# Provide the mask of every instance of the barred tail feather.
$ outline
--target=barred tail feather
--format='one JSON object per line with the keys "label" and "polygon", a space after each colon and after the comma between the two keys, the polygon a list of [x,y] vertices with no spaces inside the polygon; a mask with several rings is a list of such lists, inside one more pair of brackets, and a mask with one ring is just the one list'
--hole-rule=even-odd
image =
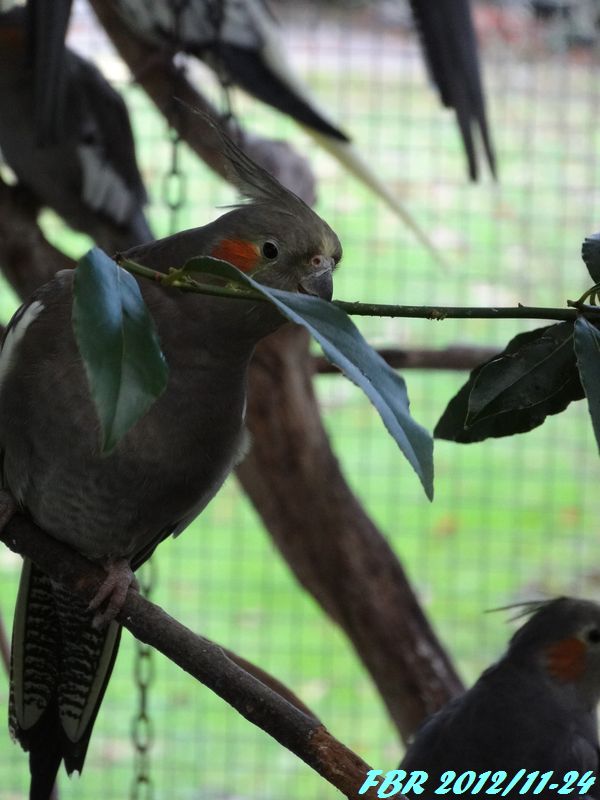
{"label": "barred tail feather", "polygon": [[69,774],[82,769],[92,730],[116,657],[121,629],[114,621],[104,630],[98,631],[91,627],[92,616],[81,602],[50,581],[45,574],[26,559],[24,563],[17,602],[13,632],[9,725],[11,734],[30,754],[31,787],[29,800],[48,800],[61,760]]}

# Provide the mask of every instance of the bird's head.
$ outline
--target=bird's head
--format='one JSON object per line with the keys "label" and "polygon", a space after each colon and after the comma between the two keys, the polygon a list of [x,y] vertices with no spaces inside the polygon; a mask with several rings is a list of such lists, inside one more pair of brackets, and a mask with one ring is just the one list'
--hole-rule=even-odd
{"label": "bird's head", "polygon": [[296,209],[296,214],[269,203],[252,204],[234,209],[205,228],[211,231],[210,255],[227,261],[265,285],[293,292],[297,291],[330,300],[333,292],[332,274],[342,255],[339,239],[330,227],[308,207]]}
{"label": "bird's head", "polygon": [[[200,256],[212,256],[229,262],[248,275],[267,286],[292,292],[299,292],[331,300],[333,286],[332,275],[343,254],[340,241],[329,225],[298,197],[247,156],[206,115],[202,114],[211,138],[206,145],[213,149],[229,178],[246,200],[207,225],[178,233],[164,239],[135,247],[119,255],[160,271],[182,267],[188,260]],[[268,307],[261,304],[261,314]]]}
{"label": "bird's head", "polygon": [[560,597],[553,600],[529,605],[529,609],[533,612],[529,619],[512,637],[509,647],[508,656],[533,665],[541,670],[545,678],[556,687],[562,687],[573,692],[589,707],[594,707],[600,699],[600,606],[594,602],[566,597]]}
{"label": "bird's head", "polygon": [[330,299],[333,291],[332,274],[342,256],[342,248],[338,237],[328,224],[298,197],[247,156],[219,129],[213,127],[218,142],[216,146],[229,178],[247,200],[204,228],[210,242],[208,255],[226,260],[265,285],[289,291],[295,291]]}

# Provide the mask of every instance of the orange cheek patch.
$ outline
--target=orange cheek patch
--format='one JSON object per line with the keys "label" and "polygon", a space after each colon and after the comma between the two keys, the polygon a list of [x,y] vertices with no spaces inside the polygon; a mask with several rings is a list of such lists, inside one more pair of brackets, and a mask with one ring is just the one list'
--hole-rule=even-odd
{"label": "orange cheek patch", "polygon": [[568,682],[577,680],[583,673],[585,666],[585,657],[586,645],[579,638],[571,637],[561,640],[547,649],[547,658],[548,670],[551,676],[563,681]]}
{"label": "orange cheek patch", "polygon": [[256,266],[259,260],[259,248],[253,243],[246,241],[224,239],[215,246],[209,255],[229,262],[244,272],[252,271]]}

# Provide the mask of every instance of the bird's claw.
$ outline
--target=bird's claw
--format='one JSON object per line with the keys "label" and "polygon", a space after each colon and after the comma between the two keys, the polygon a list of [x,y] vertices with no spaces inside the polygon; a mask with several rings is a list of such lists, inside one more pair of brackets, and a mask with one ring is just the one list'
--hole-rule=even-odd
{"label": "bird's claw", "polygon": [[[94,628],[100,629],[112,621],[122,608],[130,586],[138,589],[138,583],[134,576],[127,559],[120,559],[104,565],[107,575],[88,606],[88,610],[95,612],[92,622]],[[102,606],[102,611],[97,610]]]}

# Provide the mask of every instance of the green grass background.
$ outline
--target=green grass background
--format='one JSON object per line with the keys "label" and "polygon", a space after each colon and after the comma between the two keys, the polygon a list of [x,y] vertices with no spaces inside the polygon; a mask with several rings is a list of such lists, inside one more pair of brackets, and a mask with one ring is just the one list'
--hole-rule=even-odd
{"label": "green grass background", "polygon": [[[549,55],[543,59],[496,42],[487,44],[486,76],[502,181],[466,184],[463,153],[452,115],[442,111],[428,86],[414,45],[380,31],[366,40],[363,31],[340,39],[334,56],[317,47],[330,33],[313,32],[310,20],[296,30],[293,54],[330,115],[343,121],[372,165],[424,225],[452,265],[450,271],[437,267],[390,212],[342,171],[290,122],[248,100],[236,97],[236,106],[253,129],[288,139],[310,159],[319,178],[319,210],[339,233],[346,253],[336,278],[335,295],[344,300],[477,305],[526,304],[564,305],[566,297],[577,297],[590,282],[578,254],[582,237],[598,228],[599,141],[597,66]],[[431,505],[369,404],[356,388],[338,376],[317,379],[325,420],[349,481],[394,547],[467,682],[499,652],[510,631],[503,614],[484,614],[483,610],[546,592],[600,596],[598,453],[583,402],[528,435],[468,447],[435,442],[436,498]],[[295,582],[232,477],[211,507],[177,540],[163,543],[156,558],[155,600],[192,628],[234,649],[284,680],[320,715],[332,732],[377,768],[394,768],[402,749],[369,680],[343,636]],[[328,798],[337,794],[303,765],[157,653],[150,702],[154,734],[151,761],[156,798],[197,798]],[[94,732],[83,778],[61,782],[61,798],[127,798],[133,778],[132,720],[137,707],[133,643],[125,631],[121,653]],[[372,343],[408,347],[469,343],[501,346],[514,334],[542,322],[377,320],[356,321]],[[149,216],[159,236],[169,232],[169,214],[160,190],[171,156],[165,127],[136,88],[125,89],[137,136],[140,163],[153,197]],[[208,222],[234,195],[183,149],[188,202],[175,223],[179,229]],[[430,429],[466,376],[442,371],[406,373],[414,416]],[[0,799],[15,800],[26,797],[26,756],[4,736],[0,736]],[[7,622],[12,614],[20,561],[5,549],[0,550],[0,611]],[[90,244],[46,214],[43,224],[54,241],[76,256]],[[0,295],[0,318],[5,321],[18,302],[3,283]],[[0,679],[0,711],[7,706],[6,682]]]}

